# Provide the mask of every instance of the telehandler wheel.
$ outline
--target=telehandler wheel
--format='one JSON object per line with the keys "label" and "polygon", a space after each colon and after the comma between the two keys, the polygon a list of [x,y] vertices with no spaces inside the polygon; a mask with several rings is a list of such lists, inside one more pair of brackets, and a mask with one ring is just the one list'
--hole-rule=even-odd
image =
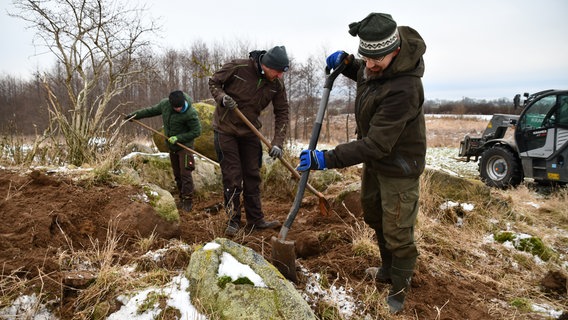
{"label": "telehandler wheel", "polygon": [[522,171],[522,166],[519,158],[507,147],[499,145],[495,145],[482,153],[479,166],[481,180],[488,186],[504,189],[518,186],[522,181],[524,177]]}

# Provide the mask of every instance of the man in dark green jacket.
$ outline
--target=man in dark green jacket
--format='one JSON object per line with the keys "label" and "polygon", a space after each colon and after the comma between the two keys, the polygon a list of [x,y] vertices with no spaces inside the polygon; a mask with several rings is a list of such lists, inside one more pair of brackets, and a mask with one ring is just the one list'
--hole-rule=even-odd
{"label": "man in dark green jacket", "polygon": [[163,121],[164,133],[168,137],[167,142],[170,151],[169,156],[180,198],[180,208],[188,212],[192,210],[194,187],[192,173],[195,167],[193,154],[184,148],[180,147],[177,143],[184,145],[191,149],[193,148],[194,141],[201,133],[201,126],[197,111],[192,105],[192,100],[189,95],[181,91],[177,90],[170,93],[169,97],[163,99],[157,104],[151,107],[135,111],[126,116],[126,119],[139,119],[161,115]]}
{"label": "man in dark green jacket", "polygon": [[361,199],[365,222],[375,230],[381,255],[382,263],[376,275],[377,281],[393,283],[387,300],[391,313],[402,311],[405,295],[408,290],[418,254],[414,238],[414,230],[419,204],[419,178],[425,168],[426,136],[423,110],[424,94],[421,78],[424,72],[423,55],[426,49],[425,43],[417,31],[409,27],[398,26],[389,14],[372,13],[362,20],[349,25],[349,34],[360,37],[358,52],[361,59],[355,59],[343,51],[336,51],[325,60],[329,69],[336,69],[344,60],[351,61],[342,74],[357,82],[357,94],[355,104],[355,112],[357,127],[357,140],[337,146],[329,151],[303,150],[300,155],[299,171],[346,167],[363,163]]}

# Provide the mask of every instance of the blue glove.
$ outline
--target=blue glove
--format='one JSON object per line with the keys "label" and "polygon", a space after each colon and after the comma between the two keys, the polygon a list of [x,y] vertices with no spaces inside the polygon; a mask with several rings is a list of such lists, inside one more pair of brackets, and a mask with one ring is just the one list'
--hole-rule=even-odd
{"label": "blue glove", "polygon": [[169,143],[173,145],[174,143],[175,145],[178,140],[178,137],[177,136],[173,136],[169,138],[168,141]]}
{"label": "blue glove", "polygon": [[326,58],[326,63],[328,68],[331,69],[335,69],[340,66],[342,62],[348,55],[345,51],[340,50],[333,53]]}
{"label": "blue glove", "polygon": [[324,156],[325,151],[313,150],[302,150],[300,154],[300,163],[296,170],[303,172],[303,171],[314,170],[323,170],[327,169]]}

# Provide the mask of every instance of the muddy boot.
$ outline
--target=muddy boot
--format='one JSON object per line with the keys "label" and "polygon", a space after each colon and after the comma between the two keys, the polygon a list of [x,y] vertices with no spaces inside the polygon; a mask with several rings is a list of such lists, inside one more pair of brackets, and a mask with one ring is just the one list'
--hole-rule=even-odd
{"label": "muddy boot", "polygon": [[378,269],[378,271],[375,278],[377,282],[384,283],[392,283],[391,276],[391,269],[393,257],[391,251],[387,249],[385,243],[379,243],[379,247],[381,258],[381,265]]}
{"label": "muddy boot", "polygon": [[181,209],[187,212],[190,212],[192,209],[192,198],[188,197],[182,199],[180,205],[181,205]]}
{"label": "muddy boot", "polygon": [[263,219],[262,220],[255,222],[252,226],[253,229],[275,229],[280,227],[281,225],[279,221],[267,221]]}
{"label": "muddy boot", "polygon": [[416,257],[412,258],[402,259],[395,257],[393,257],[391,272],[392,287],[387,298],[387,303],[391,314],[395,314],[401,311],[404,306],[404,301],[410,287],[411,280],[416,262]]}
{"label": "muddy boot", "polygon": [[236,223],[232,221],[229,221],[228,225],[225,230],[225,236],[231,236],[229,237],[235,236],[238,232],[240,227],[239,224]]}
{"label": "muddy boot", "polygon": [[382,231],[376,231],[376,235],[378,240],[378,245],[381,257],[381,266],[377,267],[371,267],[366,269],[365,272],[374,279],[376,282],[389,284],[392,283],[391,278],[391,268],[393,256],[391,251],[386,248],[385,240],[383,234],[382,236]]}

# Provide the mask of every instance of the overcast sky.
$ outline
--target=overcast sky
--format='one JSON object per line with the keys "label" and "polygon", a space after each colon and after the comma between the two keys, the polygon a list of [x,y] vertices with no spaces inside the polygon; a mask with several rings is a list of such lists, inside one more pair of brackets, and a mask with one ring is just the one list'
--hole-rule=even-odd
{"label": "overcast sky", "polygon": [[[464,97],[480,99],[511,98],[517,93],[530,92],[553,88],[568,90],[568,0],[397,0],[393,1],[367,0],[343,1],[287,0],[273,1],[229,0],[225,1],[205,0],[139,0],[148,4],[149,11],[163,26],[161,35],[155,44],[164,48],[187,49],[197,40],[211,44],[245,42],[257,49],[265,49],[275,45],[285,45],[289,54],[298,61],[304,61],[311,56],[321,60],[324,69],[326,55],[340,49],[356,54],[358,39],[348,34],[348,24],[362,19],[371,12],[389,12],[399,25],[408,25],[420,32],[427,44],[425,75],[423,79],[427,99],[460,99]],[[6,10],[13,10],[11,0],[0,0],[0,41],[3,45],[0,51],[0,73],[24,77],[52,62],[53,57],[43,48],[35,48],[32,44],[34,33],[25,26],[24,22],[8,16]]]}

